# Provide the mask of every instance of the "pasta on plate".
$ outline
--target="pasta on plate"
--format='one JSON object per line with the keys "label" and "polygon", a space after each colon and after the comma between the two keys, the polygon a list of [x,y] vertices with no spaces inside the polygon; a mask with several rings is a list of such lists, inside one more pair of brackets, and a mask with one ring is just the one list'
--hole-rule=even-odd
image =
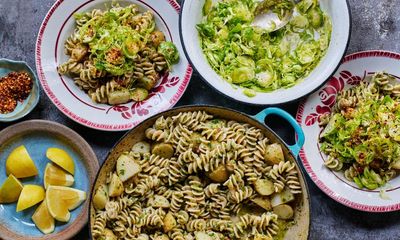
{"label": "pasta on plate", "polygon": [[140,12],[137,6],[133,4],[126,7],[114,5],[108,10],[93,9],[89,12],[75,14],[76,30],[65,42],[65,52],[69,57],[68,61],[58,66],[58,72],[63,75],[68,75],[73,78],[76,85],[87,93],[94,102],[113,105],[125,103],[132,101],[141,101],[146,99],[149,92],[154,88],[161,77],[171,69],[172,65],[179,61],[179,56],[176,46],[171,42],[166,41],[163,33],[157,29],[152,11]]}
{"label": "pasta on plate", "polygon": [[293,221],[296,207],[297,197],[302,191],[295,162],[285,160],[281,144],[270,142],[261,130],[248,124],[217,118],[205,112],[183,112],[170,117],[159,117],[152,126],[145,131],[146,140],[135,143],[130,151],[123,153],[118,158],[113,172],[109,172],[107,180],[96,188],[93,197],[93,202],[96,212],[91,231],[95,239],[156,239],[194,239],[198,240],[209,239],[280,239]]}
{"label": "pasta on plate", "polygon": [[320,136],[321,150],[329,156],[325,162],[325,166],[335,171],[344,171],[344,175],[349,181],[353,181],[361,188],[367,188],[372,190],[382,186],[391,179],[395,177],[400,169],[400,106],[399,102],[400,92],[400,86],[394,77],[386,73],[375,73],[369,82],[361,82],[360,85],[343,91],[338,96],[337,101],[333,109],[332,113],[324,115],[321,119],[323,130]]}

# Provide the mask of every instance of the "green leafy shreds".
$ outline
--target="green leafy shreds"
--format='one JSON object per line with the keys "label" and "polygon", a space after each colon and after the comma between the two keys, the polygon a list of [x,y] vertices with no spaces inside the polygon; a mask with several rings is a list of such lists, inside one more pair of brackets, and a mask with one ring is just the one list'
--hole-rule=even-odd
{"label": "green leafy shreds", "polygon": [[[151,19],[148,24],[139,29],[135,29],[133,22],[136,21],[135,17],[139,17],[137,10],[132,6],[125,7],[116,7],[112,8],[100,15],[96,15],[79,28],[79,36],[81,41],[89,45],[90,57],[94,62],[97,69],[106,71],[112,75],[122,75],[132,70],[134,66],[133,60],[135,59],[139,50],[146,46],[150,39],[150,35],[155,29],[155,21]],[[86,16],[85,13],[78,13],[73,15],[77,21]],[[177,52],[172,61],[167,58],[168,64],[174,64],[179,56]],[[176,47],[171,43],[167,43],[173,45],[169,48],[176,50]]]}
{"label": "green leafy shreds", "polygon": [[[400,117],[399,119],[400,108],[399,99],[393,97],[382,87],[375,90],[370,90],[376,88],[375,77],[373,77],[372,82],[363,84],[346,91],[358,92],[358,101],[350,110],[351,115],[345,116],[348,110],[344,109],[333,112],[330,116],[330,122],[325,128],[321,135],[321,151],[329,155],[344,164],[343,170],[350,171],[347,169],[356,167],[356,172],[348,176],[361,188],[375,189],[383,185],[393,177],[390,172],[397,169],[400,156]],[[353,98],[346,97],[346,101]],[[338,105],[333,108],[337,109]]]}
{"label": "green leafy shreds", "polygon": [[[270,92],[278,89],[291,87],[308,76],[319,63],[329,47],[332,26],[329,17],[321,10],[317,1],[301,1],[296,7],[294,16],[285,27],[275,32],[268,32],[259,28],[251,26],[258,3],[252,0],[241,1],[237,0],[224,0],[208,6],[203,21],[197,27],[203,51],[211,67],[228,82],[246,89],[250,89],[259,92]],[[280,4],[283,9],[291,8],[289,1],[284,1]],[[254,63],[250,66],[247,61],[238,61],[238,59],[248,58]]]}

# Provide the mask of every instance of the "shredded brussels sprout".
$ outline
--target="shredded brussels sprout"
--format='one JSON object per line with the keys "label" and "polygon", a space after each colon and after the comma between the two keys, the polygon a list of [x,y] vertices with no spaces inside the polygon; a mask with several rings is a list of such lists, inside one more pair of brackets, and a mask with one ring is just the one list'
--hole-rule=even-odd
{"label": "shredded brussels sprout", "polygon": [[[82,42],[88,44],[90,51],[90,57],[94,62],[97,69],[106,71],[112,75],[119,76],[131,72],[134,67],[134,61],[139,51],[151,43],[151,37],[156,30],[155,21],[151,19],[146,22],[144,21],[148,19],[140,19],[135,5],[131,5],[126,7],[122,7],[116,6],[105,12],[101,15],[92,18],[79,28],[78,35]],[[178,62],[179,58],[178,52],[175,46],[172,42],[165,42],[164,40],[158,48],[158,52],[165,56],[170,68],[170,66]],[[87,16],[83,13],[74,14],[76,21]],[[142,26],[134,21],[143,21]]]}
{"label": "shredded brussels sprout", "polygon": [[390,75],[383,73],[378,73],[372,77],[371,83],[366,83],[362,82],[361,85],[341,92],[339,96],[333,112],[325,119],[329,119],[321,134],[321,150],[330,157],[325,163],[325,165],[335,171],[339,171],[343,170],[345,176],[348,180],[353,181],[361,188],[375,189],[382,186],[388,181],[396,176],[400,166],[400,85],[395,85],[396,80]]}
{"label": "shredded brussels sprout", "polygon": [[[207,0],[203,8],[204,18],[197,28],[201,41],[201,47],[211,67],[223,78],[230,83],[257,92],[269,92],[283,88],[290,88],[307,77],[325,55],[329,45],[332,28],[330,18],[320,9],[318,0],[303,0],[294,7],[294,16],[284,28],[271,32],[252,26],[252,22],[256,14],[269,6],[258,6],[258,1],[252,0],[222,0],[213,4],[211,0]],[[274,6],[273,10],[279,17],[284,16],[286,11],[293,10],[292,1],[281,1],[278,5]],[[254,94],[249,94],[246,90],[245,95],[254,96]]]}

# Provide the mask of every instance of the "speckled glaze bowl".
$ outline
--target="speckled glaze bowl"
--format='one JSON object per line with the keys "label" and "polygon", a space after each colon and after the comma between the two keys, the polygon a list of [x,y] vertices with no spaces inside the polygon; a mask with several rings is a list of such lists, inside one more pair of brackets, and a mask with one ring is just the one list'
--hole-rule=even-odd
{"label": "speckled glaze bowl", "polygon": [[32,90],[29,96],[23,101],[18,103],[18,104],[14,111],[6,114],[0,114],[0,122],[9,122],[17,120],[25,116],[31,112],[37,104],[39,100],[40,96],[40,90],[38,80],[34,71],[30,68],[26,62],[21,61],[17,61],[6,59],[0,58],[0,78],[6,75],[10,72],[19,72],[23,71],[28,73],[32,79],[33,83]]}
{"label": "speckled glaze bowl", "polygon": [[60,124],[48,121],[40,120],[29,120],[13,125],[5,129],[0,132],[0,184],[2,184],[7,177],[5,169],[6,160],[12,150],[21,145],[24,145],[32,158],[39,172],[37,176],[19,179],[23,185],[28,184],[34,184],[43,186],[44,173],[46,164],[50,162],[46,156],[46,150],[50,147],[56,147],[65,150],[74,160],[75,166],[74,183],[71,187],[87,192],[87,200],[75,210],[71,211],[71,220],[67,223],[63,223],[56,221],[55,230],[53,233],[44,236],[36,227],[30,218],[38,205],[27,209],[20,212],[16,212],[16,203],[0,204],[0,239],[9,240],[63,240],[70,239],[82,229],[86,224],[88,219],[89,193],[99,166],[97,158],[89,144],[78,134],[72,130]]}
{"label": "speckled glaze bowl", "polygon": [[[296,163],[296,165],[303,193],[296,198],[295,224],[289,228],[284,238],[286,240],[304,240],[308,239],[310,224],[310,205],[308,188],[303,175],[296,160],[300,150],[304,143],[304,135],[302,130],[291,115],[284,111],[278,108],[269,108],[262,111],[258,114],[254,116],[250,116],[240,112],[222,107],[212,106],[185,106],[176,108],[158,114],[144,121],[123,136],[120,140],[109,153],[99,171],[94,185],[92,189],[89,214],[90,235],[92,236],[91,229],[94,224],[95,210],[92,202],[92,198],[94,194],[94,190],[106,181],[107,173],[111,172],[115,167],[117,159],[122,153],[130,150],[134,144],[145,139],[145,130],[154,124],[157,118],[161,116],[167,117],[178,114],[182,112],[195,111],[204,111],[217,117],[229,120],[234,120],[243,123],[247,123],[262,130],[265,136],[275,143],[280,143],[283,147],[284,154],[286,159]],[[295,145],[289,146],[275,133],[269,127],[265,125],[265,118],[272,114],[277,115],[288,121],[295,130],[297,135],[297,140]]]}

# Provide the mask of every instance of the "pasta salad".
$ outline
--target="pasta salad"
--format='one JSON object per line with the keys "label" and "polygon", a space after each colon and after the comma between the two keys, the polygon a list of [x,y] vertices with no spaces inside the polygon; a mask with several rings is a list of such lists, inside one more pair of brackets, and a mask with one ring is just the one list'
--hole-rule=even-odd
{"label": "pasta salad", "polygon": [[156,29],[156,25],[152,11],[140,12],[137,6],[133,4],[123,8],[118,5],[113,5],[110,9],[103,11],[99,9],[95,9],[89,12],[75,14],[76,30],[65,42],[65,53],[69,56],[69,60],[58,67],[58,72],[63,75],[68,75],[72,77],[76,85],[87,93],[94,102],[113,105],[125,103],[131,101],[141,101],[147,98],[149,91],[154,88],[163,74],[170,70],[173,64],[179,62],[179,56],[176,46],[171,42],[166,41],[163,33]]}
{"label": "pasta salad", "polygon": [[339,95],[336,103],[331,114],[323,115],[321,123],[324,128],[320,136],[321,151],[328,155],[325,165],[334,171],[344,171],[344,175],[348,180],[356,183],[360,188],[375,189],[382,186],[397,175],[400,168],[400,86],[394,77],[386,73],[376,73],[372,78],[370,82],[363,82],[358,86],[342,91]]}

